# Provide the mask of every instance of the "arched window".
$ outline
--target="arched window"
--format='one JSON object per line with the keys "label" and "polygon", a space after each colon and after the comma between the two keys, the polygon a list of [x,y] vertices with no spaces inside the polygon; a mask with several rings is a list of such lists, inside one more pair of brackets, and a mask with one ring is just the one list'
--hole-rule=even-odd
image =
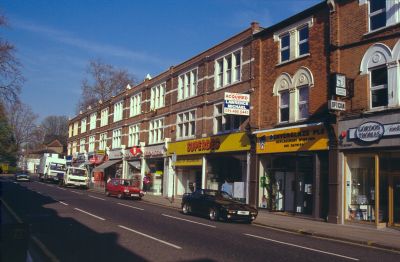
{"label": "arched window", "polygon": [[396,69],[388,67],[392,60],[392,53],[389,47],[381,43],[377,43],[370,47],[364,55],[363,60],[362,58],[360,69],[361,75],[368,74],[370,83],[369,87],[370,101],[370,108],[374,109],[391,105],[393,105],[393,95],[392,91],[398,88],[395,81],[392,85],[388,82],[389,74],[393,76],[397,75]]}

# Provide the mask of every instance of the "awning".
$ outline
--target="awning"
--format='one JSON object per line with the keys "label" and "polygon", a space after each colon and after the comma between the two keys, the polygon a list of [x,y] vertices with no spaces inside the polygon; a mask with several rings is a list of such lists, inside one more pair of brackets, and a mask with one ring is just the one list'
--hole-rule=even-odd
{"label": "awning", "polygon": [[128,164],[135,168],[139,170],[141,169],[141,165],[140,161],[131,161],[127,163],[130,163]]}
{"label": "awning", "polygon": [[110,160],[98,166],[93,169],[93,172],[100,172],[105,171],[103,170],[113,165],[122,161],[123,160]]}

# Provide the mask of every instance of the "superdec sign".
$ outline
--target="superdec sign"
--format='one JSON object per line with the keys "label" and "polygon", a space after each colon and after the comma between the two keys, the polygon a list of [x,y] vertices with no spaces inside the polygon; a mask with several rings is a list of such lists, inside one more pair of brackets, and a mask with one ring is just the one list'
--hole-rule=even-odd
{"label": "superdec sign", "polygon": [[250,103],[250,95],[248,94],[233,93],[225,92],[224,99],[224,114],[242,115],[249,116],[250,112],[249,101]]}

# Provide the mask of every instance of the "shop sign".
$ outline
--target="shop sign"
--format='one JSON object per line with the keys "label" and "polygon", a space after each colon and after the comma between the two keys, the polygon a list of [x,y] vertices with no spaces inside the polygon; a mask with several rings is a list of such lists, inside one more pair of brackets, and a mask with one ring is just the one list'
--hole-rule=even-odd
{"label": "shop sign", "polygon": [[345,103],[345,102],[334,100],[328,100],[328,109],[331,110],[340,111],[344,111],[346,110]]}
{"label": "shop sign", "polygon": [[82,153],[78,153],[76,158],[76,162],[85,162],[86,160],[86,154]]}
{"label": "shop sign", "polygon": [[163,157],[165,153],[165,150],[164,145],[156,145],[158,146],[153,146],[145,147],[143,153],[145,157]]}
{"label": "shop sign", "polygon": [[224,114],[242,115],[249,116],[250,109],[249,106],[250,99],[250,95],[248,94],[233,93],[225,92],[224,97]]}
{"label": "shop sign", "polygon": [[349,129],[349,139],[356,139],[360,140],[364,142],[374,142],[379,140],[384,137],[400,135],[400,123],[384,124],[378,122],[372,121],[364,123],[358,127]]}
{"label": "shop sign", "polygon": [[124,155],[127,158],[140,158],[142,154],[142,152],[140,148],[141,147],[133,147],[129,149],[127,149],[125,150]]}
{"label": "shop sign", "polygon": [[103,162],[104,156],[105,155],[93,155],[89,156],[89,162],[93,164],[99,164]]}
{"label": "shop sign", "polygon": [[242,151],[250,150],[250,141],[246,133],[242,132],[241,133],[237,133],[218,136],[209,137],[200,139],[189,140],[172,143],[168,144],[168,154],[171,155],[174,153],[179,156],[180,155],[206,154],[211,153]]}
{"label": "shop sign", "polygon": [[116,159],[121,159],[123,156],[122,150],[120,149],[116,149],[118,150],[110,150],[108,153],[108,158],[109,160]]}
{"label": "shop sign", "polygon": [[322,123],[317,124],[308,125],[284,129],[272,130],[264,132],[256,132],[257,140],[257,148],[256,146],[257,153],[269,153],[290,152],[305,151],[324,150],[328,150],[328,144],[329,138],[326,130]]}
{"label": "shop sign", "polygon": [[105,150],[97,150],[96,153],[98,155],[105,155]]}
{"label": "shop sign", "polygon": [[180,167],[189,166],[202,166],[202,157],[180,157],[174,162],[174,166]]}

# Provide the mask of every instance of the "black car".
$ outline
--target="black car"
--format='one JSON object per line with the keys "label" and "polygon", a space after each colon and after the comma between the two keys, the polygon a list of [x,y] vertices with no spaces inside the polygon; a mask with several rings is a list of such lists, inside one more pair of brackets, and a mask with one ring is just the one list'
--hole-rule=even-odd
{"label": "black car", "polygon": [[20,173],[16,173],[15,176],[14,175],[16,181],[30,181],[30,175],[26,172],[18,172]]}
{"label": "black car", "polygon": [[233,199],[231,195],[223,191],[204,189],[199,189],[194,192],[184,195],[182,201],[182,211],[185,215],[190,213],[208,216],[212,220],[232,220],[245,221],[250,223],[256,219],[258,213],[257,209]]}

